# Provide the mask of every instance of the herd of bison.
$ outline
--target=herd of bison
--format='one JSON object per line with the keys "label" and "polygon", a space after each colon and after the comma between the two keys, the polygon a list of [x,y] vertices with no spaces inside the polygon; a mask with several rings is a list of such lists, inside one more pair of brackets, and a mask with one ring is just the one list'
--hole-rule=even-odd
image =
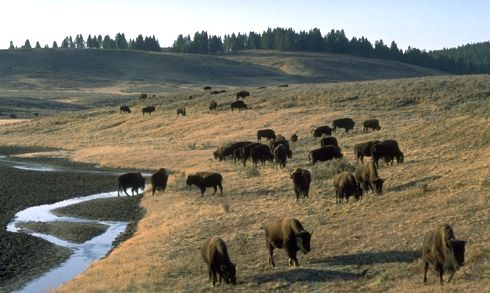
{"label": "herd of bison", "polygon": [[[354,173],[345,171],[335,176],[333,182],[337,204],[341,204],[345,198],[347,203],[351,195],[357,200],[361,199],[363,194],[370,190],[378,195],[382,194],[384,180],[378,176],[378,163],[381,158],[387,163],[403,163],[405,157],[396,140],[389,139],[384,141],[372,140],[355,144],[353,149],[357,160],[357,168]],[[246,166],[248,160],[255,166],[269,162],[275,164],[276,169],[286,167],[287,162],[293,155],[290,145],[296,143],[299,138],[296,133],[292,134],[289,140],[281,134],[276,134],[273,129],[262,129],[257,131],[257,141],[239,141],[226,144],[217,148],[213,155],[216,160],[223,161],[229,158]],[[429,265],[433,265],[442,285],[445,270],[450,274],[447,282],[450,282],[456,270],[464,264],[465,241],[456,239],[452,227],[446,224],[441,224],[425,235],[422,251],[424,266],[424,284],[427,280],[427,272]],[[283,248],[289,258],[288,264],[298,266],[297,252],[301,251],[305,254],[309,252],[312,233],[305,230],[298,219],[286,218],[273,221],[263,226],[269,257],[269,264],[274,268],[273,250]],[[209,278],[213,286],[223,280],[229,284],[236,284],[236,269],[229,256],[225,242],[219,237],[213,236],[205,241],[201,250],[202,256],[208,267]],[[320,147],[314,149],[309,152],[308,158],[311,165],[321,162],[343,158],[337,139],[331,134],[338,129],[344,129],[346,133],[354,129],[355,121],[350,118],[333,119],[331,126],[325,125],[311,130],[312,137],[320,138]],[[222,175],[215,172],[197,172],[187,176],[186,182],[187,186],[196,185],[203,196],[207,188],[213,187],[215,195],[219,187],[221,197],[223,194]],[[309,169],[298,168],[290,174],[297,202],[301,196],[307,199],[312,179]],[[118,197],[122,189],[128,197],[127,188],[133,195],[145,187],[145,179],[140,172],[122,174],[118,178]],[[162,168],[151,176],[152,193],[166,190],[168,175],[166,169]],[[231,110],[248,108],[243,99],[251,94],[247,91],[236,92],[236,100],[231,103]],[[382,128],[377,119],[363,120],[363,132],[378,131]],[[154,105],[142,108],[142,114],[155,112]],[[214,100],[210,100],[209,111],[217,110],[218,103]],[[129,106],[120,106],[120,113],[131,113]],[[185,107],[179,107],[176,114],[186,116]],[[370,161],[364,162],[364,157],[371,157]],[[210,94],[218,94],[225,91],[214,91]],[[264,138],[267,143],[261,143]],[[209,86],[204,90],[211,90]]]}

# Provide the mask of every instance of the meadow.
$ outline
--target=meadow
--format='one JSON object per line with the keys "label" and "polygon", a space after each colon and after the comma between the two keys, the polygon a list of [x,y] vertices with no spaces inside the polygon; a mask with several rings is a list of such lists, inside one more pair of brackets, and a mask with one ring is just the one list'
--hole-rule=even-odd
{"label": "meadow", "polygon": [[[105,167],[156,170],[162,167],[170,169],[169,187],[162,193],[145,193],[140,203],[145,212],[133,236],[122,243],[107,257],[91,265],[88,270],[64,285],[56,292],[119,292],[214,291],[207,280],[207,270],[198,250],[208,236],[218,235],[226,241],[233,262],[237,264],[238,284],[233,291],[324,291],[347,292],[357,291],[392,292],[482,291],[490,285],[489,240],[490,234],[488,210],[490,137],[490,77],[486,75],[471,76],[443,76],[335,83],[291,83],[288,87],[218,86],[227,90],[224,94],[212,95],[197,86],[178,91],[158,92],[141,102],[136,95],[127,103],[134,111],[130,114],[119,114],[117,105],[56,114],[19,123],[4,125],[0,128],[0,144],[61,148],[76,162],[96,163]],[[366,194],[362,200],[336,205],[331,179],[341,166],[352,169],[356,164],[352,146],[367,139],[396,139],[405,155],[405,163],[380,166],[379,175],[386,180],[383,195]],[[255,140],[256,130],[269,127],[288,137],[293,133],[299,134],[299,142],[292,144],[293,158],[285,169],[277,170],[270,164],[256,168],[214,160],[212,153],[217,147],[231,141]],[[419,253],[424,233],[433,226],[444,222],[452,224],[457,237],[468,240],[465,266],[457,272],[452,283],[440,288],[434,274],[429,274],[429,285],[422,284],[422,264]],[[284,251],[276,251],[276,269],[269,268],[262,225],[275,217],[294,217],[300,220],[308,231],[313,231],[312,252],[299,256],[300,268],[288,268]],[[319,146],[319,139],[311,137],[310,130],[340,117],[351,117],[357,122],[353,133],[335,132],[345,158],[343,162],[308,164],[307,155],[310,150]],[[201,198],[197,189],[185,187],[185,176],[195,171],[217,171],[224,176],[224,197],[211,196],[209,191]],[[313,184],[309,198],[295,202],[289,172],[298,166],[312,170]],[[228,110],[234,94],[238,89],[248,89],[252,95],[244,99],[251,109],[239,112]],[[383,129],[378,132],[362,133],[361,121],[368,118],[378,118]],[[155,105],[157,110],[150,116],[141,116],[141,108],[148,104]],[[209,112],[207,108],[211,97],[219,102],[218,112]],[[177,117],[175,111],[178,106],[186,106],[188,116]]]}

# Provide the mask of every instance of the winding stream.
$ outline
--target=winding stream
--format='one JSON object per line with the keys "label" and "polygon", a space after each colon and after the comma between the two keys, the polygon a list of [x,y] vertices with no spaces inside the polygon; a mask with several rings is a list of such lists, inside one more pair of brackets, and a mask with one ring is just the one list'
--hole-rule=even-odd
{"label": "winding stream", "polygon": [[[82,272],[94,261],[106,255],[111,248],[113,242],[119,235],[125,231],[128,222],[104,221],[96,221],[70,217],[61,217],[54,215],[51,211],[55,209],[87,201],[113,197],[117,197],[117,191],[113,191],[65,200],[56,203],[31,207],[17,213],[14,218],[7,226],[7,231],[14,232],[24,232],[46,240],[60,246],[68,248],[74,253],[64,262],[26,284],[23,288],[14,292],[47,292],[58,287]],[[47,234],[38,233],[25,229],[20,228],[20,224],[30,221],[43,222],[63,221],[68,222],[97,223],[105,225],[109,227],[103,234],[95,237],[81,244],[72,243]],[[0,163],[9,167],[38,172],[47,172],[66,171],[66,168],[57,166],[23,162],[20,160],[3,156],[0,156]],[[80,172],[107,173],[116,173],[108,171],[96,171],[74,170],[70,169],[70,171]]]}

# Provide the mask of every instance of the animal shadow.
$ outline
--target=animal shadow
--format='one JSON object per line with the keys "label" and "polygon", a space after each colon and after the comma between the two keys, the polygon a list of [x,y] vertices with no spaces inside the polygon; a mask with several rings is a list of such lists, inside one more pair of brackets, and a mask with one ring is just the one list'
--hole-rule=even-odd
{"label": "animal shadow", "polygon": [[354,254],[339,255],[318,260],[312,260],[311,263],[321,263],[331,265],[365,265],[380,264],[400,262],[410,263],[417,259],[421,257],[421,253],[418,251],[402,251],[394,250],[392,251],[381,251],[369,252]]}
{"label": "animal shadow", "polygon": [[440,178],[443,176],[437,175],[432,175],[434,176],[429,176],[421,179],[415,180],[396,186],[390,188],[390,191],[394,191],[396,192],[405,190],[410,188],[414,188],[419,184],[426,183],[430,183],[430,182]]}
{"label": "animal shadow", "polygon": [[259,284],[280,280],[285,281],[290,283],[301,282],[322,282],[336,280],[352,280],[361,278],[363,276],[359,274],[348,272],[325,270],[306,268],[295,268],[282,271],[276,271],[271,273],[260,275],[255,277],[255,281]]}

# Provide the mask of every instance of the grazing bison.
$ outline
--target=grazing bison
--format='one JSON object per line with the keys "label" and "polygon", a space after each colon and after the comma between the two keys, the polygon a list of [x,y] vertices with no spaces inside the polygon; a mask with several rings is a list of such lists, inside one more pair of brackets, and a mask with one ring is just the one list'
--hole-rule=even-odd
{"label": "grazing bison", "polygon": [[163,192],[166,188],[168,179],[168,174],[167,174],[165,169],[161,168],[151,176],[152,191],[152,195],[154,195],[155,191],[158,190]]}
{"label": "grazing bison", "polygon": [[218,275],[218,285],[220,285],[223,278],[226,284],[231,284],[236,285],[236,267],[230,260],[228,253],[227,247],[225,243],[221,238],[214,236],[206,240],[203,245],[201,250],[201,254],[204,260],[208,267],[209,280],[212,280],[212,285],[214,288],[216,281]]}
{"label": "grazing bison", "polygon": [[336,131],[337,128],[344,128],[347,134],[349,130],[353,130],[355,123],[351,118],[342,118],[338,119],[335,119],[332,121],[333,131]]}
{"label": "grazing bison", "polygon": [[238,100],[233,102],[232,101],[230,108],[231,106],[231,111],[233,111],[235,109],[239,109],[240,112],[243,109],[247,109],[247,106],[243,100]]}
{"label": "grazing bison", "polygon": [[255,142],[256,143],[251,143],[241,147],[241,152],[240,154],[243,165],[246,166],[246,162],[250,156],[251,149],[257,146],[262,145],[261,143]]}
{"label": "grazing bison", "polygon": [[378,119],[369,119],[364,121],[363,122],[363,132],[368,132],[369,127],[370,128],[374,130],[372,131],[380,130],[381,128],[379,124],[379,123]]}
{"label": "grazing bison", "polygon": [[222,93],[221,92],[217,90],[213,90],[215,91],[211,91],[211,95],[214,95]]}
{"label": "grazing bison", "polygon": [[373,145],[371,148],[371,152],[372,158],[378,167],[378,161],[382,158],[387,164],[391,162],[392,165],[395,158],[399,164],[404,162],[404,154],[402,153],[396,140],[390,140],[386,140]]}
{"label": "grazing bison", "polygon": [[320,144],[322,147],[330,145],[338,147],[338,142],[336,138],[332,136],[327,136],[329,137],[324,137],[320,140]]}
{"label": "grazing bison", "polygon": [[270,140],[274,141],[276,139],[276,135],[274,131],[275,130],[269,129],[263,129],[257,131],[257,141],[261,141],[261,138],[267,138],[265,139]]}
{"label": "grazing bison", "polygon": [[192,94],[191,96],[190,94],[188,97],[189,100],[192,100],[193,98]]}
{"label": "grazing bison", "polygon": [[459,267],[464,265],[465,258],[464,257],[466,240],[456,240],[454,234],[453,230],[449,224],[441,224],[434,230],[427,233],[424,239],[422,251],[422,256],[424,263],[424,278],[423,282],[427,283],[427,272],[429,264],[434,266],[439,275],[441,286],[443,283],[443,279],[444,271],[449,271],[448,283],[451,281],[456,271]]}
{"label": "grazing bison", "polygon": [[244,91],[240,91],[236,93],[236,99],[238,100],[240,98],[244,99],[246,97],[250,96],[250,93],[248,91],[242,90]]}
{"label": "grazing bison", "polygon": [[236,150],[240,150],[240,148],[253,142],[249,141],[239,141],[237,142],[231,143],[224,146],[218,148],[213,154],[214,154],[214,158],[219,160],[220,161],[225,160],[227,156],[231,155],[235,157],[235,154],[234,154]]}
{"label": "grazing bison", "polygon": [[297,142],[298,140],[298,135],[295,133],[291,135],[291,141],[293,142]]}
{"label": "grazing bison", "polygon": [[336,195],[336,203],[342,203],[345,196],[347,203],[351,194],[357,200],[362,197],[362,190],[358,181],[357,183],[355,177],[350,173],[346,171],[336,175],[333,180],[333,185],[335,189]]}
{"label": "grazing bison", "polygon": [[273,256],[273,252],[275,248],[279,249],[284,248],[289,258],[288,263],[289,267],[293,265],[298,266],[297,253],[300,250],[305,254],[310,251],[310,242],[312,233],[305,230],[299,220],[290,218],[273,220],[271,223],[262,226],[265,231],[266,244],[269,254],[269,264],[273,267],[275,267]]}
{"label": "grazing bison", "polygon": [[277,171],[278,167],[286,167],[287,157],[288,153],[286,147],[282,144],[280,144],[274,148],[274,158],[276,165],[276,169]]}
{"label": "grazing bison", "polygon": [[122,106],[120,106],[120,114],[125,113],[131,113],[130,107],[126,105]]}
{"label": "grazing bison", "polygon": [[289,141],[285,139],[280,139],[282,140],[277,139],[277,140],[271,142],[270,145],[271,145],[271,149],[275,149],[278,145],[284,145],[285,149],[286,149],[286,153],[288,158],[292,158],[292,152],[290,148]]}
{"label": "grazing bison", "polygon": [[314,129],[312,129],[311,132],[314,137],[320,137],[324,135],[331,135],[332,131],[332,129],[328,126],[321,126]]}
{"label": "grazing bison", "polygon": [[178,108],[177,108],[176,112],[178,117],[180,115],[182,116],[186,116],[186,111],[185,107],[180,107]]}
{"label": "grazing bison", "polygon": [[210,101],[209,108],[210,111],[215,110],[217,109],[218,105],[218,104],[214,99]]}
{"label": "grazing bison", "polygon": [[218,187],[220,190],[221,196],[223,195],[223,191],[222,182],[223,179],[221,174],[217,173],[207,172],[198,172],[187,177],[186,183],[188,186],[193,185],[197,186],[201,192],[201,196],[204,196],[207,187],[213,187],[214,191],[213,195],[217,194],[216,193]]}
{"label": "grazing bison", "polygon": [[376,166],[372,160],[370,161],[358,166],[355,172],[355,177],[356,181],[360,183],[365,192],[368,192],[370,188],[372,192],[377,192],[375,193],[379,195],[383,193],[382,189],[384,181],[383,179],[379,178]]}
{"label": "grazing bison", "polygon": [[133,173],[129,173],[123,174],[118,177],[118,198],[120,195],[121,188],[128,197],[129,195],[126,190],[127,188],[131,188],[131,195],[134,195],[135,192],[137,196],[139,188],[144,190],[145,184],[145,179],[140,172],[134,172]]}
{"label": "grazing bison", "polygon": [[369,140],[371,141],[367,141],[360,143],[354,145],[354,153],[356,157],[357,162],[358,162],[360,158],[362,164],[363,162],[364,164],[363,160],[364,156],[371,157],[371,149],[373,145],[379,143],[379,141],[377,140]]}
{"label": "grazing bison", "polygon": [[254,165],[257,166],[259,160],[264,166],[266,161],[274,162],[273,161],[274,156],[269,145],[264,144],[260,144],[260,145],[254,147],[250,149],[250,156]]}
{"label": "grazing bison", "polygon": [[282,85],[278,85],[278,87],[288,87],[288,84],[280,84]]}
{"label": "grazing bison", "polygon": [[142,107],[142,112],[144,117],[145,113],[149,113],[147,114],[151,115],[151,113],[155,111],[155,107],[153,106],[147,106],[143,108]]}
{"label": "grazing bison", "polygon": [[210,86],[204,86],[204,90],[210,90],[213,88]]}
{"label": "grazing bison", "polygon": [[343,156],[339,148],[335,146],[325,146],[327,147],[323,147],[310,151],[309,156],[309,160],[312,165],[313,165],[318,161],[322,161],[320,162],[331,160],[335,158],[342,158]]}
{"label": "grazing bison", "polygon": [[310,171],[305,169],[297,168],[295,171],[290,173],[290,177],[293,181],[294,186],[294,190],[296,197],[296,201],[298,201],[301,194],[304,198],[308,198],[310,185],[311,181],[311,175]]}
{"label": "grazing bison", "polygon": [[286,139],[282,134],[278,134],[277,136],[276,134],[276,140],[285,140]]}

